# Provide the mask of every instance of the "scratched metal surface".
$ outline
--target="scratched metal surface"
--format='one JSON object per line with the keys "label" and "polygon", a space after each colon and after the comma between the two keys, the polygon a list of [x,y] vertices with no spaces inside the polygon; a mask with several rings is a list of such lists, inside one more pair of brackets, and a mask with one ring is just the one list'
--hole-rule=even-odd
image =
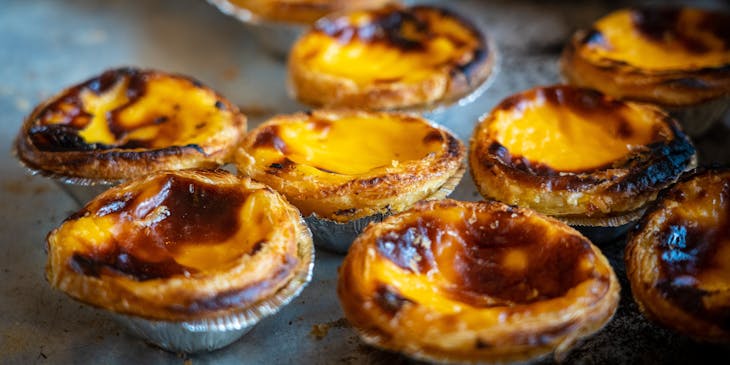
{"label": "scratched metal surface", "polygon": [[[22,119],[36,103],[65,87],[110,67],[128,65],[159,68],[192,75],[220,91],[244,108],[256,124],[271,113],[296,111],[304,108],[286,97],[283,64],[263,53],[246,28],[201,0],[163,0],[157,1],[93,0],[0,0],[0,144],[5,152],[0,155],[0,337],[0,363],[17,364],[135,363],[356,364],[409,363],[405,358],[364,346],[343,318],[334,291],[340,256],[318,251],[314,279],[301,296],[275,316],[266,319],[240,341],[220,351],[185,358],[151,347],[128,335],[97,312],[50,289],[43,277],[45,261],[44,242],[45,234],[76,208],[72,200],[46,179],[28,176],[7,151]],[[489,90],[469,106],[449,109],[437,117],[466,142],[478,117],[507,95],[530,87],[559,81],[556,64],[560,49],[571,32],[613,8],[628,4],[606,1],[567,2],[465,1],[442,1],[472,17],[495,38],[500,49],[501,69]],[[720,347],[698,344],[657,327],[640,316],[630,296],[621,259],[623,241],[602,246],[623,282],[622,300],[616,317],[604,330],[575,349],[566,361],[573,363],[692,363],[727,358],[730,352]],[[730,163],[730,122],[726,121],[697,142],[704,162]],[[479,199],[468,174],[452,196],[465,200]],[[728,7],[728,1],[703,1],[710,6]]]}

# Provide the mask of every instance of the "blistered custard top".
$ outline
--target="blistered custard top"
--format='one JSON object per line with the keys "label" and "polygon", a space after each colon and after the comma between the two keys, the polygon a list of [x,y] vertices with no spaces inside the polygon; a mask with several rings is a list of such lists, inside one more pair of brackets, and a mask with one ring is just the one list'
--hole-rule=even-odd
{"label": "blistered custard top", "polygon": [[430,7],[414,7],[406,9],[388,8],[376,11],[360,11],[341,16],[325,18],[317,22],[313,30],[304,36],[293,49],[292,58],[304,63],[306,67],[320,73],[350,80],[358,85],[418,82],[444,72],[459,71],[468,74],[470,67],[485,59],[487,52],[484,39],[475,28],[453,14],[444,10]]}
{"label": "blistered custard top", "polygon": [[647,224],[648,228],[655,229],[653,248],[658,262],[659,278],[655,284],[665,297],[686,311],[730,331],[727,294],[730,290],[730,172],[722,173],[707,173],[678,185],[660,205],[661,210],[657,212]]}
{"label": "blistered custard top", "polygon": [[53,234],[65,250],[74,252],[67,263],[77,273],[89,276],[123,276],[137,281],[141,281],[224,271],[236,264],[241,256],[255,254],[277,229],[273,217],[282,216],[284,209],[272,192],[266,189],[250,190],[237,183],[214,184],[172,174],[163,174],[134,189],[93,201],[83,210],[70,218]]}
{"label": "blistered custard top", "polygon": [[130,69],[118,69],[105,72],[99,76],[67,90],[33,113],[28,135],[35,147],[42,151],[82,151],[112,149],[158,149],[174,146],[192,146],[204,150],[209,147],[208,142],[223,130],[239,123],[231,105],[211,90],[193,80],[178,76],[149,71]]}
{"label": "blistered custard top", "polygon": [[558,86],[535,89],[510,97],[497,106],[488,118],[487,134],[489,138],[507,150],[513,161],[517,159],[532,165],[544,165],[556,171],[573,172],[590,170],[603,167],[623,158],[632,152],[652,142],[656,137],[657,131],[664,128],[654,112],[648,112],[635,105],[619,102],[592,91]]}
{"label": "blistered custard top", "polygon": [[605,59],[628,64],[641,69],[653,71],[684,70],[693,70],[722,67],[730,63],[730,14],[685,8],[642,8],[619,10],[608,15],[596,22],[592,31],[587,34],[579,51],[586,59],[599,61]]}
{"label": "blistered custard top", "polygon": [[[368,254],[352,270],[367,282],[362,284],[370,288],[373,302],[382,312],[394,315],[410,303],[415,303],[443,315],[458,314],[467,321],[485,325],[497,324],[512,316],[567,310],[577,297],[585,296],[599,298],[607,293],[611,274],[609,269],[599,263],[589,241],[575,232],[571,234],[540,217],[526,215],[521,211],[496,203],[483,204],[457,204],[452,201],[432,202],[430,209],[422,205],[417,208],[385,221],[374,237],[365,235],[369,240],[358,244],[366,245]],[[494,317],[479,311],[500,308],[507,312],[494,312]],[[479,320],[469,316],[480,315]]]}
{"label": "blistered custard top", "polygon": [[255,138],[248,152],[254,157],[255,163],[265,170],[280,170],[289,168],[294,165],[317,174],[332,174],[356,176],[375,172],[400,165],[409,161],[423,159],[430,154],[443,151],[446,139],[442,130],[433,127],[419,119],[407,117],[399,114],[391,114],[345,113],[334,116],[326,113],[317,113],[310,116],[303,114],[293,118],[276,119],[254,131]]}

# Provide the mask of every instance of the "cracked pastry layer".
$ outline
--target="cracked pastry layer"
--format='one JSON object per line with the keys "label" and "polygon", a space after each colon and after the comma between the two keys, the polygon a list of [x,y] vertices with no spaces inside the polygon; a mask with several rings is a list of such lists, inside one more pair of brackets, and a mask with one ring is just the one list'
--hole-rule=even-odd
{"label": "cracked pastry layer", "polygon": [[427,108],[454,102],[475,90],[488,79],[495,62],[495,51],[478,28],[464,18],[446,9],[428,6],[401,7],[392,6],[379,9],[332,15],[319,20],[312,29],[299,39],[292,49],[288,63],[290,86],[295,97],[303,103],[317,107],[348,107],[373,110]]}
{"label": "cracked pastry layer", "polygon": [[67,219],[47,237],[48,259],[46,276],[52,286],[85,303],[119,313],[157,320],[180,321],[219,317],[264,302],[287,284],[291,278],[308,269],[309,259],[298,255],[300,245],[312,245],[311,236],[298,211],[276,192],[247,178],[240,179],[225,171],[187,170],[159,173],[112,188],[99,196]]}
{"label": "cracked pastry layer", "polygon": [[110,70],[65,90],[37,106],[24,122],[15,142],[15,152],[20,161],[30,169],[45,175],[62,178],[77,183],[116,182],[146,175],[155,171],[215,167],[223,164],[229,157],[246,128],[246,119],[232,103],[199,82],[185,76],[165,73],[160,71],[128,68]]}
{"label": "cracked pastry layer", "polygon": [[680,174],[696,164],[696,154],[693,145],[674,120],[658,108],[651,105],[620,101],[592,90],[568,86],[549,86],[536,88],[508,97],[483,118],[476,128],[471,140],[469,160],[474,181],[483,196],[507,203],[530,208],[573,224],[586,225],[620,225],[635,219],[650,201],[654,200],[659,191],[674,182]]}
{"label": "cracked pastry layer", "polygon": [[466,149],[457,138],[445,129],[431,125],[427,120],[411,114],[341,110],[317,110],[312,112],[277,116],[251,131],[246,137],[236,156],[236,162],[240,172],[266,184],[280,192],[306,216],[315,213],[318,217],[340,222],[346,222],[378,213],[397,212],[405,209],[417,201],[430,196],[461,170]]}
{"label": "cracked pastry layer", "polygon": [[508,206],[498,202],[464,202],[442,200],[421,202],[411,209],[369,226],[354,243],[339,270],[338,295],[345,314],[365,342],[386,349],[400,352],[416,358],[440,362],[506,362],[530,360],[553,351],[562,355],[578,340],[596,332],[610,320],[618,305],[619,285],[614,272],[601,252],[577,231],[560,222],[526,209]]}
{"label": "cracked pastry layer", "polygon": [[666,327],[700,340],[715,342],[730,342],[730,169],[701,171],[684,178],[662,196],[629,237],[625,256],[627,271],[634,297],[642,311],[651,319]]}

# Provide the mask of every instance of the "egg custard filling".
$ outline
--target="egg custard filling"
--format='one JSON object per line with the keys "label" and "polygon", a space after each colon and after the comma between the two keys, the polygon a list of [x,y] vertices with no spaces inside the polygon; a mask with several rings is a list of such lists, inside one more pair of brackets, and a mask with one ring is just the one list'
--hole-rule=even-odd
{"label": "egg custard filling", "polygon": [[730,172],[726,170],[708,170],[683,179],[662,197],[654,209],[644,217],[639,227],[629,239],[625,255],[628,274],[635,299],[644,313],[650,318],[671,329],[701,340],[717,342],[730,342]]}
{"label": "egg custard filling", "polygon": [[187,320],[205,318],[239,310],[261,302],[274,295],[294,277],[307,270],[311,257],[300,256],[300,246],[312,247],[311,237],[298,212],[277,193],[248,179],[240,179],[224,171],[187,170],[179,172],[163,172],[113,188],[96,198],[50,233],[47,240],[49,256],[46,276],[52,285],[80,301],[116,312],[161,320]]}
{"label": "egg custard filling", "polygon": [[430,196],[460,171],[465,151],[461,143],[448,131],[431,125],[424,119],[412,115],[393,113],[376,113],[353,111],[318,110],[313,112],[278,116],[256,128],[246,137],[237,157],[239,171],[272,187],[283,194],[306,215],[314,214],[334,221],[348,221],[381,212],[399,211],[419,200]]}
{"label": "egg custard filling", "polygon": [[474,203],[442,200],[421,202],[411,209],[369,226],[352,246],[339,271],[338,295],[345,314],[365,342],[385,349],[398,351],[417,358],[440,362],[499,362],[524,361],[555,351],[564,353],[578,338],[591,335],[609,321],[619,302],[619,283],[605,257],[581,234],[564,224],[531,211],[491,201]]}
{"label": "egg custard filling", "polygon": [[692,8],[665,7],[661,8],[633,8],[619,10],[609,14],[595,22],[590,30],[578,32],[564,52],[562,62],[563,74],[571,83],[600,90],[615,97],[652,102],[666,106],[678,106],[694,104],[730,94],[730,32],[727,25],[730,20],[730,14],[721,12]]}
{"label": "egg custard filling", "polygon": [[189,78],[156,71],[125,68],[111,70],[64,91],[38,106],[25,121],[16,142],[16,154],[25,165],[42,173],[80,179],[121,180],[145,175],[158,170],[218,166],[226,160],[246,127],[246,119],[235,106],[212,90]]}
{"label": "egg custard filling", "polygon": [[[694,165],[695,151],[689,140],[669,117],[659,109],[651,106],[616,100],[594,91],[566,86],[551,86],[532,89],[507,98],[479,123],[472,138],[470,162],[474,179],[481,194],[507,203],[531,208],[543,213],[567,219],[585,220],[613,218],[642,208],[646,203],[654,198],[659,190],[671,183],[684,171]],[[613,219],[617,225],[620,219]]]}
{"label": "egg custard filling", "polygon": [[292,89],[297,99],[312,106],[351,107],[377,110],[415,108],[441,103],[450,103],[472,92],[489,77],[494,59],[494,50],[489,48],[483,34],[475,26],[449,10],[426,6],[417,6],[408,8],[392,7],[334,15],[322,19],[294,45],[289,60],[289,70]]}

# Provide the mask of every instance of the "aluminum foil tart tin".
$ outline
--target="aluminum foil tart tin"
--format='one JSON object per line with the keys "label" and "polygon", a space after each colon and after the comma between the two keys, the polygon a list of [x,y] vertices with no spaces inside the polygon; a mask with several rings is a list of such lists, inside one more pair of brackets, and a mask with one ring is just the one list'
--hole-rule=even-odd
{"label": "aluminum foil tart tin", "polygon": [[222,348],[234,342],[250,331],[261,319],[274,314],[298,296],[307,284],[311,281],[314,263],[314,250],[312,244],[307,244],[308,240],[300,240],[298,247],[298,254],[304,264],[302,269],[281,289],[272,296],[264,300],[227,315],[208,319],[181,322],[152,320],[139,317],[111,312],[107,312],[111,318],[124,327],[131,333],[141,338],[146,342],[172,352],[188,354],[211,351]]}
{"label": "aluminum foil tart tin", "polygon": [[692,137],[698,137],[706,133],[712,126],[721,121],[730,109],[730,96],[726,96],[695,105],[683,107],[665,107],[672,117],[677,119],[685,132]]}
{"label": "aluminum foil tart tin", "polygon": [[273,56],[282,60],[285,60],[290,48],[296,40],[309,26],[305,24],[278,22],[268,21],[257,16],[247,9],[237,6],[226,0],[206,0],[211,4],[215,6],[223,13],[233,17],[246,24],[246,28],[252,34],[259,45]]}
{"label": "aluminum foil tart tin", "polygon": [[[304,218],[311,231],[313,236],[314,244],[321,248],[335,253],[346,254],[355,238],[372,222],[379,222],[393,213],[389,209],[385,212],[376,214],[351,221],[342,223],[319,217],[315,213]],[[463,163],[455,174],[451,177],[435,192],[424,200],[437,200],[446,198],[454,190],[461,180],[465,172],[466,168]]]}
{"label": "aluminum foil tart tin", "polygon": [[631,222],[622,225],[613,227],[609,226],[572,226],[578,231],[591,241],[593,243],[597,245],[606,244],[617,241],[615,240],[627,233],[631,227],[636,223]]}

